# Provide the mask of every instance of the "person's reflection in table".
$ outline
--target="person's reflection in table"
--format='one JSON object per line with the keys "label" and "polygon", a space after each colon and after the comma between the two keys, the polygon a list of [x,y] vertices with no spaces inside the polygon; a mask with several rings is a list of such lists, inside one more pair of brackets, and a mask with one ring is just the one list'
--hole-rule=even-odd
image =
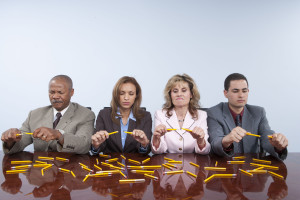
{"label": "person's reflection in table", "polygon": [[[226,173],[232,173],[237,174],[237,178],[229,179],[226,178],[222,179],[214,179],[207,183],[206,187],[210,190],[222,192],[226,192],[227,198],[225,199],[231,200],[240,199],[244,200],[249,199],[242,193],[247,192],[260,192],[264,191],[265,185],[270,175],[268,174],[255,174],[252,178],[242,174],[237,170],[240,168],[246,170],[255,168],[248,165],[250,164],[238,165],[228,165],[227,162],[228,158],[213,157],[211,163],[215,163],[217,160],[219,164],[218,167],[227,167]],[[280,197],[285,197],[287,193],[287,186],[284,180],[277,179],[272,177],[274,182],[270,184],[269,189],[268,195],[270,199],[283,199]],[[259,155],[252,157],[256,158],[266,160],[272,160],[272,166],[278,166],[279,170],[274,172],[281,174],[286,178],[287,173],[286,167],[282,161],[277,160],[270,156],[264,157],[260,157]],[[252,162],[252,158],[247,156],[245,160],[247,164],[248,163]],[[210,172],[208,177],[215,173],[219,172]]]}
{"label": "person's reflection in table", "polygon": [[[92,190],[99,195],[102,196],[106,197],[111,196],[112,199],[143,199],[143,197],[148,185],[150,184],[150,180],[144,177],[143,174],[139,174],[131,173],[130,170],[126,170],[128,171],[123,172],[126,176],[127,174],[128,179],[145,179],[145,182],[143,183],[120,184],[119,181],[121,179],[125,179],[119,174],[115,174],[111,177],[91,178],[93,181]],[[145,160],[143,159],[148,158],[143,155],[133,154],[124,154],[128,161],[129,158],[139,161]],[[118,157],[121,155],[117,154],[112,154],[112,158]],[[110,168],[103,166],[101,166],[103,170],[110,170]],[[132,165],[134,164],[128,163],[126,160],[126,165]],[[99,162],[104,161],[104,159],[99,159]],[[97,158],[93,156],[94,160]],[[93,162],[96,163],[96,161]]]}
{"label": "person's reflection in table", "polygon": [[33,156],[33,154],[29,152],[21,152],[21,153],[10,155],[6,155],[3,157],[2,166],[3,174],[5,179],[1,185],[2,190],[8,193],[12,194],[16,194],[19,192],[22,185],[22,182],[20,178],[19,179],[19,174],[6,174],[6,170],[10,170],[12,165],[11,166],[11,161],[14,160],[32,160]]}
{"label": "person's reflection in table", "polygon": [[[197,199],[201,199],[204,195],[203,186],[203,181],[206,177],[205,174],[204,167],[209,164],[209,156],[206,156],[194,154],[163,154],[161,155],[157,155],[153,156],[151,165],[160,165],[167,162],[163,159],[166,157],[179,161],[183,161],[183,164],[177,164],[178,170],[190,171],[192,173],[196,174],[198,178],[191,177],[185,173],[181,174],[169,175],[163,175],[163,172],[171,171],[163,167],[154,174],[159,177],[159,181],[152,181],[153,185],[153,192],[155,199],[176,198],[188,198],[188,197]],[[189,164],[191,162],[195,163],[201,166],[198,168]]]}

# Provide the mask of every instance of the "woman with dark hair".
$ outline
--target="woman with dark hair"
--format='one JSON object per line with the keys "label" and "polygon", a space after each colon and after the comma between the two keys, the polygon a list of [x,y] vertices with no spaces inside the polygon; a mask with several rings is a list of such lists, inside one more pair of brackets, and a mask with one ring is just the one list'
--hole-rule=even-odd
{"label": "woman with dark hair", "polygon": [[133,77],[125,76],[120,78],[114,87],[112,94],[111,107],[109,108],[105,108],[99,112],[96,122],[96,133],[91,137],[92,141],[92,147],[91,152],[92,154],[117,152],[136,153],[141,153],[148,154],[151,149],[149,144],[152,136],[152,121],[151,114],[140,108],[142,97],[142,93],[141,88],[137,81]]}
{"label": "woman with dark hair", "polygon": [[208,154],[210,151],[210,144],[208,143],[207,120],[207,112],[198,109],[201,107],[199,105],[200,95],[193,79],[186,74],[181,75],[175,75],[169,79],[164,91],[165,103],[162,109],[155,112],[155,130],[153,134],[152,143],[151,141],[152,152],[157,154],[166,153],[191,153]]}

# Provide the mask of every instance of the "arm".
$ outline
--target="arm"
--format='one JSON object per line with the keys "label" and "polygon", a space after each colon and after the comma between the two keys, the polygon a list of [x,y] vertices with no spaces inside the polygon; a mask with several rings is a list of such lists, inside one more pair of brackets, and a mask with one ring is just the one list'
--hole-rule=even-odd
{"label": "arm", "polygon": [[[160,111],[156,111],[155,116],[155,123],[154,121],[155,130],[152,137],[151,146],[152,151],[154,154],[158,154],[165,153],[167,150],[167,145],[164,139],[164,133],[167,132],[161,129],[166,129],[165,125],[163,125],[162,120],[159,114],[157,113]],[[160,133],[160,136],[157,134]],[[162,127],[160,126],[164,126],[164,128]],[[159,129],[161,130],[158,130]]]}
{"label": "arm", "polygon": [[[30,135],[22,135],[24,136],[20,136],[19,139],[16,140],[10,144],[8,144],[5,142],[3,142],[3,150],[5,154],[11,154],[22,151],[24,150],[26,146],[27,146],[33,143],[32,136]],[[31,111],[28,116],[27,118],[18,132],[19,133],[32,132],[32,130],[30,128],[30,122],[32,111]]]}
{"label": "arm", "polygon": [[[148,112],[147,111],[144,117],[145,118],[145,122],[144,126],[141,129],[141,130],[143,133],[136,137],[135,134],[135,132],[136,130],[133,131],[133,137],[138,141],[137,146],[138,152],[144,154],[149,154],[151,150],[150,143],[152,135],[152,121],[151,114]],[[143,138],[140,138],[142,136]],[[144,138],[145,136],[147,137],[145,138]]]}
{"label": "arm", "polygon": [[[102,130],[105,130],[104,117],[103,112],[104,114],[104,111],[100,111],[97,117],[96,124],[96,131],[98,132]],[[106,140],[100,144],[99,148],[96,149],[97,154],[100,154],[98,153],[103,152],[106,147]]]}
{"label": "arm", "polygon": [[[208,130],[207,123],[207,113],[205,112],[198,112],[198,119],[200,123],[199,126],[201,130],[202,128],[202,133],[200,138],[198,139],[197,140],[197,146],[195,146],[195,152],[199,154],[208,154],[210,151],[211,146],[209,142],[208,141],[208,133],[207,128]],[[195,128],[197,128],[196,126]]]}
{"label": "arm", "polygon": [[260,137],[261,144],[264,150],[265,150],[273,156],[283,160],[287,157],[287,152],[288,154],[287,148],[284,148],[279,155],[278,151],[276,151],[275,147],[272,145],[268,138],[268,135],[274,134],[274,132],[270,127],[268,121],[266,117],[266,113],[264,109],[262,109],[262,114],[261,112],[262,117],[258,128],[258,133],[261,133],[261,139]]}
{"label": "arm", "polygon": [[208,111],[208,116],[207,120],[208,126],[208,130],[209,136],[208,141],[210,142],[212,150],[214,153],[220,156],[233,156],[234,153],[233,148],[231,151],[225,152],[223,146],[222,141],[225,135],[224,131],[222,127],[222,126],[213,115],[209,109]]}
{"label": "arm", "polygon": [[57,143],[57,147],[58,151],[65,152],[81,154],[89,153],[87,152],[90,150],[91,140],[91,135],[93,134],[94,130],[94,124],[95,116],[93,112],[88,112],[88,113],[83,119],[85,120],[83,120],[76,125],[76,132],[74,133],[68,132],[64,133],[63,138],[63,145]]}

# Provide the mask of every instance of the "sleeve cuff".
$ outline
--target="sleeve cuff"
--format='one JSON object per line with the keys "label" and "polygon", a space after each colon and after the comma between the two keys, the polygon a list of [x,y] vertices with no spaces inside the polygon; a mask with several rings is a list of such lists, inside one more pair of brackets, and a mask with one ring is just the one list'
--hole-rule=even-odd
{"label": "sleeve cuff", "polygon": [[147,153],[149,145],[149,144],[144,148],[141,144],[139,148],[139,153]]}

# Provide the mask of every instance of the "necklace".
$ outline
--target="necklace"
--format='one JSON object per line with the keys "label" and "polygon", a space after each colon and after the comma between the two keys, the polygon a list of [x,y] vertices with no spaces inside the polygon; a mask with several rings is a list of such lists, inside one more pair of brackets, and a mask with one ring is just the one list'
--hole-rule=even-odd
{"label": "necklace", "polygon": [[184,122],[184,119],[180,120],[177,121],[179,122]]}

